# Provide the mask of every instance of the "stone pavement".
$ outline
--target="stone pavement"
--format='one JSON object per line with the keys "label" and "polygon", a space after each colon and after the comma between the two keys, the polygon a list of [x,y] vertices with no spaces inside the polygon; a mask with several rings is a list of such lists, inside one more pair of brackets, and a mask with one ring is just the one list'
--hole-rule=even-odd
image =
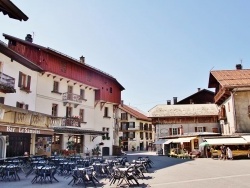
{"label": "stone pavement", "polygon": [[[127,154],[127,159],[132,160],[138,158],[138,156],[148,156],[154,163],[153,168],[149,169],[149,173],[145,173],[146,179],[140,179],[139,182],[141,186],[139,187],[172,188],[180,187],[191,188],[201,187],[204,188],[214,188],[218,187],[229,188],[245,188],[250,187],[250,160],[245,159],[237,160],[225,160],[227,161],[203,158],[193,159],[195,160],[185,159],[181,159],[171,158],[164,156],[156,156],[154,152],[133,152]],[[19,187],[32,188],[42,187],[46,186],[46,188],[62,188],[67,187],[69,188],[73,186],[67,184],[71,181],[71,177],[67,179],[61,176],[56,176],[59,182],[54,182],[51,184],[31,184],[32,174],[27,178],[24,177],[24,174],[20,174],[21,176],[21,181],[3,182],[0,181],[0,188],[15,188]],[[118,187],[115,185],[110,186],[108,180],[100,179],[100,184],[96,187],[105,187],[103,188]],[[73,187],[83,187],[83,185],[76,185]],[[93,185],[90,184],[86,187],[90,187]],[[123,183],[122,187],[127,187]]]}

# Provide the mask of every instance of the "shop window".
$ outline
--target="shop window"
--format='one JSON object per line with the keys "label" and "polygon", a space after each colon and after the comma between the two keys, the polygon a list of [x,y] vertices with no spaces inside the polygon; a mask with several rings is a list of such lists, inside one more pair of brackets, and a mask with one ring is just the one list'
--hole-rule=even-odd
{"label": "shop window", "polygon": [[53,134],[52,140],[52,144],[61,144],[61,135],[59,135],[55,134],[54,136]]}

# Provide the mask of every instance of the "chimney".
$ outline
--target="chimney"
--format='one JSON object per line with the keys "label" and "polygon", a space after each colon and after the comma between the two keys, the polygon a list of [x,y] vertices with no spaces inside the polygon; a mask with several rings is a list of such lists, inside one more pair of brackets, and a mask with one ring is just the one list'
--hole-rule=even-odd
{"label": "chimney", "polygon": [[236,64],[236,68],[237,70],[241,70],[242,69],[242,65],[240,64]]}
{"label": "chimney", "polygon": [[125,101],[121,100],[121,106],[123,106],[124,102]]}
{"label": "chimney", "polygon": [[171,100],[167,100],[167,105],[171,105]]}
{"label": "chimney", "polygon": [[31,34],[27,34],[25,38],[25,41],[27,41],[32,43],[33,42],[32,35]]}
{"label": "chimney", "polygon": [[198,93],[201,89],[201,88],[196,88],[198,89]]}
{"label": "chimney", "polygon": [[85,62],[85,57],[81,56],[80,59],[80,63],[84,64]]}
{"label": "chimney", "polygon": [[173,97],[173,103],[176,104],[177,104],[177,97]]}

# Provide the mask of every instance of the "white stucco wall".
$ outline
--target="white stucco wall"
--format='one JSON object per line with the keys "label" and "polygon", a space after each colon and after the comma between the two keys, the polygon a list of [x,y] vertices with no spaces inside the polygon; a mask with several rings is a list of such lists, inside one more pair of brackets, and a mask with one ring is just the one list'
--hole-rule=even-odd
{"label": "white stucco wall", "polygon": [[[12,77],[15,78],[15,85],[16,93],[7,93],[9,94],[0,93],[0,97],[5,97],[5,101],[4,103],[11,106],[16,107],[16,102],[24,103],[29,105],[29,110],[35,111],[35,103],[37,84],[37,74],[39,74],[35,71],[33,71],[13,60],[13,61],[8,57],[1,53],[0,52],[1,72],[2,72],[7,75]],[[19,75],[19,71],[20,71],[25,74],[31,76],[31,83],[30,87],[31,93],[27,93],[23,91],[22,92],[18,86]]]}

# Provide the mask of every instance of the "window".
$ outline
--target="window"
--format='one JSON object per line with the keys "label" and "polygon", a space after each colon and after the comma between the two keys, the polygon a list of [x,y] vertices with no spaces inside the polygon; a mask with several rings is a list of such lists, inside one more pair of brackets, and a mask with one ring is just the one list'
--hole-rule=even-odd
{"label": "window", "polygon": [[104,110],[104,117],[109,117],[108,114],[108,107],[105,107]]}
{"label": "window", "polygon": [[66,107],[66,117],[72,117],[72,107]]}
{"label": "window", "polygon": [[73,86],[68,86],[68,93],[73,93]]}
{"label": "window", "polygon": [[52,104],[52,111],[51,115],[53,116],[57,116],[58,114],[58,104]]}
{"label": "window", "polygon": [[135,128],[135,122],[129,122],[129,128]]}
{"label": "window", "polygon": [[19,72],[19,73],[18,88],[19,86],[21,90],[30,91],[31,77],[31,76],[23,74],[25,73]]}
{"label": "window", "polygon": [[177,128],[172,128],[172,135],[178,135],[179,129]]}
{"label": "window", "polygon": [[59,82],[55,81],[54,80],[53,87],[53,92],[59,92]]}
{"label": "window", "polygon": [[143,132],[140,132],[140,138],[142,141],[143,137]]}
{"label": "window", "polygon": [[212,132],[215,133],[219,133],[219,132],[218,128],[212,128]]}
{"label": "window", "polygon": [[27,104],[16,102],[16,107],[28,110],[28,106],[30,105]]}
{"label": "window", "polygon": [[80,89],[80,99],[83,99],[81,100],[85,99],[85,90],[84,89]]}
{"label": "window", "polygon": [[61,135],[56,134],[52,136],[52,144],[61,144]]}
{"label": "window", "polygon": [[121,123],[121,130],[127,130],[127,123]]}
{"label": "window", "polygon": [[143,124],[144,123],[140,122],[140,130],[143,130]]}
{"label": "window", "polygon": [[121,113],[121,120],[127,120],[128,118],[127,117],[127,113]]}
{"label": "window", "polygon": [[80,121],[83,122],[84,122],[84,109],[80,109],[79,112]]}
{"label": "window", "polygon": [[129,132],[129,138],[133,138],[131,139],[135,138],[135,132]]}
{"label": "window", "polygon": [[206,132],[206,127],[195,127],[195,132]]}
{"label": "window", "polygon": [[110,93],[112,93],[112,87],[110,87]]}

